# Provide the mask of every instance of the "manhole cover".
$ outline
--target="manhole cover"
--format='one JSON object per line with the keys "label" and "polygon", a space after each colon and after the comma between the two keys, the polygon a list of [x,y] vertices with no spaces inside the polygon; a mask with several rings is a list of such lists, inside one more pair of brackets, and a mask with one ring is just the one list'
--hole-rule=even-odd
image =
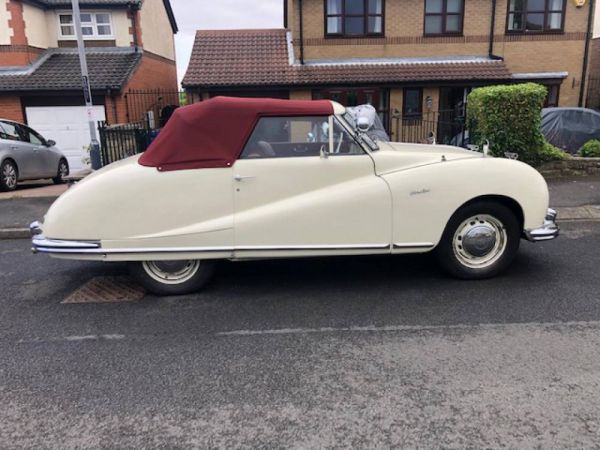
{"label": "manhole cover", "polygon": [[132,302],[137,301],[143,298],[145,294],[144,290],[129,278],[124,276],[102,276],[93,278],[66,298],[62,303],[67,304],[94,303],[109,303]]}

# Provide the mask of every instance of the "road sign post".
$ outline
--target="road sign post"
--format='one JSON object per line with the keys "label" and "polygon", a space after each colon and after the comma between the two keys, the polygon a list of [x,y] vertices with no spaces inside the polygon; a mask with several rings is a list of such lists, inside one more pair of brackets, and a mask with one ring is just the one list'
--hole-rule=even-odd
{"label": "road sign post", "polygon": [[97,171],[101,166],[100,151],[100,147],[96,132],[96,123],[93,116],[93,106],[91,90],[89,79],[87,63],[81,27],[81,21],[79,4],[79,0],[72,0],[73,23],[77,40],[77,45],[82,77],[82,85],[90,134],[90,158],[92,169]]}

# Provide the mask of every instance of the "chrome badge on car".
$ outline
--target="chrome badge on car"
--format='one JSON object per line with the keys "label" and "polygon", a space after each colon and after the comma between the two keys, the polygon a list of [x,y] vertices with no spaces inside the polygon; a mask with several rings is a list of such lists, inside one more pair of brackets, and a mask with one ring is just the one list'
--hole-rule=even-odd
{"label": "chrome badge on car", "polygon": [[430,192],[430,189],[425,188],[421,188],[423,189],[414,190],[410,192],[410,196],[412,196],[421,194],[425,194]]}

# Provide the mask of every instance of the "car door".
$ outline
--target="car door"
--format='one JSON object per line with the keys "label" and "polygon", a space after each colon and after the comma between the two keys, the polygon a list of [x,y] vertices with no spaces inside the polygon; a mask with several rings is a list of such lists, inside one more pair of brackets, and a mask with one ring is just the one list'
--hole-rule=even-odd
{"label": "car door", "polygon": [[9,121],[0,121],[0,126],[2,130],[2,136],[4,141],[4,145],[8,148],[9,153],[16,163],[19,175],[19,179],[27,179],[34,178],[37,172],[35,155],[32,147],[25,142],[25,138],[19,124]]}
{"label": "car door", "polygon": [[389,252],[391,239],[391,197],[386,183],[376,175],[373,160],[341,125],[332,117],[297,117],[289,118],[263,117],[258,122],[240,157],[233,166],[235,215],[235,239],[236,257],[252,257],[269,256],[380,253]]}
{"label": "car door", "polygon": [[36,172],[37,170],[36,176],[41,177],[55,177],[58,171],[58,159],[56,154],[49,149],[44,138],[37,132],[25,125],[21,125],[21,127],[26,143],[30,145],[33,150],[35,156]]}

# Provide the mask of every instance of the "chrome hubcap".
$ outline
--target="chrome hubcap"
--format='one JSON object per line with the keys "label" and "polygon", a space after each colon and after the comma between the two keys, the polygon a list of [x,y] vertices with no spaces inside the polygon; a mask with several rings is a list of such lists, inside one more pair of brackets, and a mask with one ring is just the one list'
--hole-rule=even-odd
{"label": "chrome hubcap", "polygon": [[165,284],[180,284],[189,280],[198,272],[200,265],[200,260],[185,260],[183,261],[144,261],[142,265],[147,274],[158,282]]}
{"label": "chrome hubcap", "polygon": [[5,164],[3,167],[2,171],[2,175],[4,183],[8,188],[13,188],[16,186],[17,178],[16,172],[13,166],[9,164]]}
{"label": "chrome hubcap", "polygon": [[453,241],[453,246],[454,254],[463,265],[472,268],[482,268],[490,266],[498,260],[503,254],[506,248],[507,242],[507,233],[502,223],[494,217],[489,215],[476,215],[462,222],[455,233]]}

